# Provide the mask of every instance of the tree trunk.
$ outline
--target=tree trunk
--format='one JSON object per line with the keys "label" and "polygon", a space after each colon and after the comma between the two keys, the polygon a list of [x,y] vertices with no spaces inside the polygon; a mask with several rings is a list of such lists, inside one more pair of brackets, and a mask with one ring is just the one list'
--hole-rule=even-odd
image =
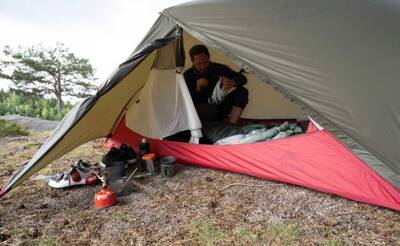
{"label": "tree trunk", "polygon": [[62,99],[62,91],[61,84],[61,80],[58,76],[56,83],[57,91],[56,89],[57,94],[56,92],[57,104],[57,110],[58,116],[60,119],[62,107],[63,104]]}
{"label": "tree trunk", "polygon": [[62,116],[61,115],[62,106],[62,102],[61,95],[57,95],[57,109],[58,117]]}

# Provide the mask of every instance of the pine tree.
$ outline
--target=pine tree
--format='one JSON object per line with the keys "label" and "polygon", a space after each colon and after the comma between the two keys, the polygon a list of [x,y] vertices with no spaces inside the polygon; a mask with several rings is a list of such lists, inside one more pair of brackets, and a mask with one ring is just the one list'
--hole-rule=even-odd
{"label": "pine tree", "polygon": [[72,53],[62,43],[57,43],[56,48],[45,48],[40,45],[33,46],[28,48],[19,47],[17,50],[12,50],[9,46],[5,46],[3,53],[8,60],[0,60],[0,78],[9,80],[13,83],[10,89],[11,91],[21,95],[33,95],[41,97],[45,95],[53,95],[57,100],[57,113],[61,114],[63,103],[63,96],[69,96],[81,98],[86,97],[94,93],[95,87],[90,83],[94,81],[94,71],[91,65],[87,59],[77,57]]}

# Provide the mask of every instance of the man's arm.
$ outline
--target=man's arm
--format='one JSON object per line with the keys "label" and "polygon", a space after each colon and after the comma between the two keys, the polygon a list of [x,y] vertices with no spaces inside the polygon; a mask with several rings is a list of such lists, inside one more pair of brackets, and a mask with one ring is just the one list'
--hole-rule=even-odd
{"label": "man's arm", "polygon": [[222,80],[223,86],[227,89],[233,87],[239,87],[245,85],[247,82],[247,78],[241,73],[236,72],[230,69],[228,66],[220,64],[220,72]]}
{"label": "man's arm", "polygon": [[197,88],[196,77],[193,72],[189,69],[184,73],[184,77],[188,88],[192,99],[194,103],[197,103],[199,99],[199,94],[197,90]]}

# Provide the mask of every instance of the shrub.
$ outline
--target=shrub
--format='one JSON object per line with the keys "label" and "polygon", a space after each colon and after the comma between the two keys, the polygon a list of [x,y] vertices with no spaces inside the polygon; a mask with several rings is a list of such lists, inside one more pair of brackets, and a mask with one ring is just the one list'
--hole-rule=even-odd
{"label": "shrub", "polygon": [[48,120],[58,120],[62,119],[67,112],[74,106],[68,102],[63,105],[63,109],[60,116],[58,115],[56,110],[57,100],[53,98],[46,99],[42,97],[31,95],[30,96],[17,94],[13,92],[0,90],[0,115],[10,115],[14,114],[45,119]]}
{"label": "shrub", "polygon": [[29,134],[27,130],[21,126],[16,123],[11,123],[0,119],[0,137],[11,136],[21,135],[25,136]]}

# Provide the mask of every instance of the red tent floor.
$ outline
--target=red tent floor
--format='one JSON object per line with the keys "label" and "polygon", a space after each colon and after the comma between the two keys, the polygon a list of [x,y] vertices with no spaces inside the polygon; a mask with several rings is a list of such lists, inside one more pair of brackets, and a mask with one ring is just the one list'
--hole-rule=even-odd
{"label": "red tent floor", "polygon": [[[193,144],[153,139],[148,139],[152,151],[159,156],[171,155],[175,157],[179,163],[231,171],[245,174],[265,179],[279,181],[302,186],[320,191],[334,194],[358,201],[378,205],[400,211],[400,190],[379,175],[358,158],[345,146],[326,130],[319,130],[310,126],[307,133],[277,140],[247,144],[218,146],[214,145]],[[128,129],[123,118],[119,124],[112,137],[106,141],[106,148],[117,147],[122,143],[126,143],[137,151],[142,136]]]}

